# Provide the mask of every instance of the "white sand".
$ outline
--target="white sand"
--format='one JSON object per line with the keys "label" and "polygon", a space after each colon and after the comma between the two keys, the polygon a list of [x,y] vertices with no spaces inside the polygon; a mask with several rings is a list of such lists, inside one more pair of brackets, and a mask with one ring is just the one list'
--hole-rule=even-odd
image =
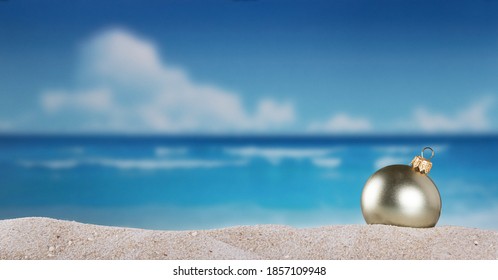
{"label": "white sand", "polygon": [[378,225],[360,225],[330,226],[307,229],[298,229],[286,226],[272,225],[244,226],[213,230],[191,231],[158,231],[100,226],[43,218],[25,218],[0,221],[0,259],[498,259],[498,232],[485,230],[450,226],[446,226],[427,229],[418,229]]}

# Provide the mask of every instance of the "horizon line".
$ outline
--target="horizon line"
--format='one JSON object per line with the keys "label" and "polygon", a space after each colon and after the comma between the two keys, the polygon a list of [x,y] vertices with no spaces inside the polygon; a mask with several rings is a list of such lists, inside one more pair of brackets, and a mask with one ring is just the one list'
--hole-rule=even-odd
{"label": "horizon line", "polygon": [[337,134],[323,133],[234,133],[128,133],[124,132],[116,133],[41,133],[25,133],[21,132],[11,133],[0,132],[0,138],[30,137],[37,138],[64,137],[73,138],[112,138],[116,137],[131,138],[219,138],[304,138],[391,138],[466,138],[493,138],[498,137],[498,132],[490,133],[438,133],[434,134],[430,133],[375,133],[341,133]]}

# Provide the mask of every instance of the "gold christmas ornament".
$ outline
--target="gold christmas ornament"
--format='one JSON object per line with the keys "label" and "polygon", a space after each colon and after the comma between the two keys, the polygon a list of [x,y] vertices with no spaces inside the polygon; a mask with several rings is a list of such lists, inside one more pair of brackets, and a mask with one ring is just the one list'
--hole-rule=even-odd
{"label": "gold christmas ornament", "polygon": [[[432,167],[431,159],[435,156],[433,149],[429,147],[425,147],[422,151],[421,156],[417,156],[411,161],[411,166],[405,165],[392,165],[382,168],[373,174],[367,181],[363,189],[361,199],[361,205],[362,211],[365,221],[369,224],[382,224],[400,226],[421,228],[434,227],[440,216],[442,204],[439,192],[435,184],[428,175]],[[432,153],[430,158],[424,158],[424,152],[429,149]]]}

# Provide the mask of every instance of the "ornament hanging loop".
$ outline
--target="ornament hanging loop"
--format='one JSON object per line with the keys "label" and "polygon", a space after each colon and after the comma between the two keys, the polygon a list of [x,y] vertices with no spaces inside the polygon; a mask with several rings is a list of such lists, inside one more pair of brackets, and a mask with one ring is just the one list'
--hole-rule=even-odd
{"label": "ornament hanging loop", "polygon": [[433,149],[430,147],[424,147],[421,152],[421,157],[425,159],[427,159],[427,158],[424,157],[424,153],[426,150],[430,150],[431,152],[431,156],[432,157],[428,158],[428,160],[430,160],[434,157],[435,153]]}
{"label": "ornament hanging loop", "polygon": [[[430,171],[432,167],[432,162],[430,161],[434,156],[434,150],[430,147],[424,147],[421,152],[421,156],[415,156],[411,162],[412,168],[416,171],[420,172],[422,174],[428,174]],[[430,158],[425,158],[424,155],[425,150],[429,150],[432,152]]]}

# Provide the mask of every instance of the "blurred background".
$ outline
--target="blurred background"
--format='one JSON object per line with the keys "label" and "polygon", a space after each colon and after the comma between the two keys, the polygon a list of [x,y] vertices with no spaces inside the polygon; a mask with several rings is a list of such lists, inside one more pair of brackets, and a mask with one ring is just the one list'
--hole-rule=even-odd
{"label": "blurred background", "polygon": [[359,202],[363,184],[374,171],[389,164],[406,164],[426,146],[435,148],[431,177],[442,194],[443,210],[439,225],[454,225],[498,229],[498,104],[498,0],[460,1],[297,1],[257,0],[157,1],[27,1],[0,0],[0,219],[41,216],[99,224],[162,229],[200,229],[268,223],[305,227],[338,224],[364,223]]}

